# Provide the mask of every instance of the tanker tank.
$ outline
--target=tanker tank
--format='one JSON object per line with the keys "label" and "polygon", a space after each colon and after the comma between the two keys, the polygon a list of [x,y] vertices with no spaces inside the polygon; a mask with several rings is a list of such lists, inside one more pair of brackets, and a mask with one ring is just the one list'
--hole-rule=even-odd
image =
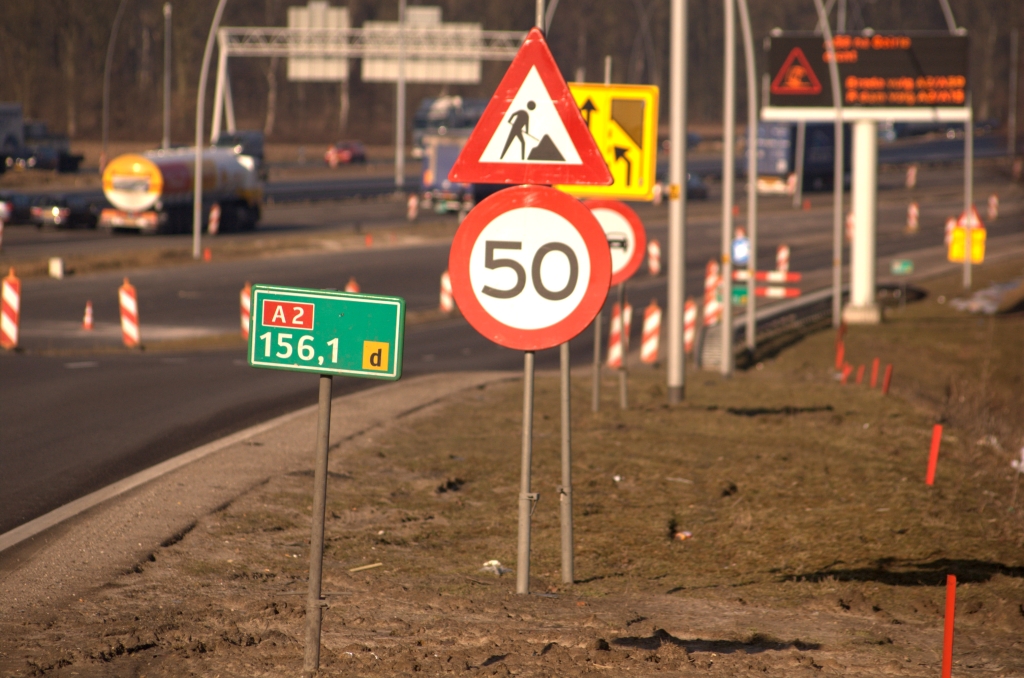
{"label": "tanker tank", "polygon": [[[122,155],[112,160],[104,170],[102,180],[104,194],[112,206],[101,213],[99,224],[103,228],[138,230],[148,233],[191,233],[192,229],[195,148],[182,148]],[[216,204],[220,211],[219,232],[253,230],[261,216],[262,188],[254,159],[228,148],[204,148],[202,153],[203,171],[203,229],[207,231],[211,210]]]}

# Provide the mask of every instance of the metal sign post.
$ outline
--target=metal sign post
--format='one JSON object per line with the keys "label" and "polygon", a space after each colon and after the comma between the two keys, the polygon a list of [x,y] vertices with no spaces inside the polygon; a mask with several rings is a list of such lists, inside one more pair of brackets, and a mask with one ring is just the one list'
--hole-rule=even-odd
{"label": "metal sign post", "polygon": [[628,377],[627,368],[628,346],[627,342],[628,338],[628,326],[626,320],[626,300],[625,281],[618,284],[618,301],[620,312],[620,323],[619,342],[621,359],[619,369],[619,385],[620,409],[628,409]]}
{"label": "metal sign post", "polygon": [[574,571],[572,501],[571,440],[571,398],[570,347],[568,341],[560,345],[561,359],[561,409],[562,413],[561,430],[562,453],[561,458],[561,485],[559,489],[561,534],[562,582],[568,584],[574,583]]}
{"label": "metal sign post", "polygon": [[619,354],[620,407],[625,410],[628,406],[627,389],[627,356],[628,338],[626,318],[626,304],[625,283],[641,267],[647,247],[646,231],[642,222],[634,210],[622,202],[605,200],[589,200],[584,203],[596,217],[607,239],[612,265],[611,285],[618,285],[618,299],[620,315]]}
{"label": "metal sign post", "polygon": [[518,506],[518,530],[516,584],[516,594],[529,594],[529,583],[531,540],[531,521],[533,504],[539,500],[539,494],[531,492],[532,440],[534,401],[534,371],[535,355],[533,351],[525,351],[524,356],[524,383],[520,490]]}
{"label": "metal sign post", "polygon": [[[534,401],[534,351],[561,346],[562,474],[560,501],[563,582],[572,583],[572,547],[569,348],[567,342],[588,327],[606,299],[611,275],[611,256],[604,232],[593,213],[580,202],[555,189],[537,186],[520,186],[507,189],[486,198],[467,215],[453,241],[448,261],[453,295],[466,320],[485,337],[505,347],[525,351],[521,471],[518,522],[517,593],[529,593],[530,541],[530,517],[538,495],[531,490],[532,432]],[[525,219],[530,220],[530,229],[521,228]]]}
{"label": "metal sign post", "polygon": [[323,610],[327,605],[321,594],[328,463],[331,409],[332,379],[331,375],[321,375],[320,380],[317,433],[310,552],[310,560],[306,620],[306,641],[303,670],[306,675],[312,676],[319,669],[320,642]]}
{"label": "metal sign post", "polygon": [[967,119],[964,124],[965,135],[964,142],[965,146],[964,175],[964,214],[966,215],[964,260],[963,269],[963,286],[966,290],[972,287],[972,256],[973,250],[972,238],[975,225],[974,221],[971,217],[973,208],[973,116],[970,92],[967,96]]}
{"label": "metal sign post", "polygon": [[256,285],[251,290],[248,361],[251,367],[319,373],[319,400],[314,482],[306,624],[306,640],[303,671],[307,677],[318,672],[323,608],[327,606],[321,594],[332,384],[332,374],[397,381],[401,377],[404,341],[405,303],[401,298],[297,288]]}
{"label": "metal sign post", "polygon": [[[603,312],[599,310],[594,322],[594,328],[595,332],[594,341],[594,362],[592,392],[592,411],[596,413],[600,408],[601,356],[601,334],[603,319]],[[604,64],[604,83],[606,86],[611,84],[612,63],[612,57],[606,54]]]}

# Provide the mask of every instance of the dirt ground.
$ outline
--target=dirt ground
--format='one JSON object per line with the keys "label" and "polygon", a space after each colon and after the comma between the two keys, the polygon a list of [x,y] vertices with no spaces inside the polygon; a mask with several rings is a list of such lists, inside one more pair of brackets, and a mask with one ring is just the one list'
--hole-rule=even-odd
{"label": "dirt ground", "polygon": [[[601,413],[589,411],[589,378],[580,373],[573,385],[575,583],[560,583],[558,382],[556,375],[538,375],[532,488],[541,495],[533,517],[531,596],[515,595],[515,572],[484,571],[486,560],[514,569],[522,394],[520,381],[479,389],[332,450],[324,573],[323,675],[356,676],[446,674],[546,676],[688,674],[739,676],[936,676],[940,671],[946,574],[958,576],[954,676],[1024,676],[1024,483],[1009,465],[1024,443],[1024,311],[993,317],[956,313],[948,302],[960,293],[955,278],[930,283],[924,301],[888,310],[884,325],[849,329],[846,358],[856,366],[877,357],[894,365],[892,393],[837,381],[832,369],[835,333],[812,333],[728,380],[707,372],[689,372],[685,405],[667,407],[662,370],[635,368],[630,376],[630,410],[618,410],[613,376],[606,372]],[[296,676],[302,665],[312,472],[272,478],[173,538],[131,569],[55,605],[51,611],[0,620],[0,675],[120,676]],[[1024,274],[1019,260],[976,270],[976,288]],[[935,486],[924,483],[932,425],[945,424]]]}

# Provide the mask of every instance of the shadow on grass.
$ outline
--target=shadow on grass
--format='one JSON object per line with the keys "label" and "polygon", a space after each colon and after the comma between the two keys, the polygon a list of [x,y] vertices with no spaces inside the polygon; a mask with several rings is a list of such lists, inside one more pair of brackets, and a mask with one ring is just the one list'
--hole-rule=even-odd
{"label": "shadow on grass", "polygon": [[875,562],[874,566],[845,569],[829,569],[811,573],[788,575],[781,581],[799,581],[816,582],[831,578],[840,581],[875,582],[893,586],[945,586],[947,573],[955,575],[959,583],[982,583],[988,581],[997,574],[1017,578],[1024,578],[1024,566],[1010,566],[1000,563],[967,559],[939,559],[928,562],[920,563],[901,561],[894,558],[884,558]]}
{"label": "shadow on grass", "polygon": [[791,406],[786,406],[775,408],[727,408],[726,410],[729,414],[752,417],[763,415],[794,415],[804,413],[832,412],[834,408],[830,405],[824,406],[799,407]]}
{"label": "shadow on grass", "polygon": [[663,629],[657,629],[649,636],[644,637],[636,636],[624,637],[613,640],[613,645],[644,650],[656,650],[663,646],[670,645],[682,648],[689,652],[714,652],[724,654],[739,652],[751,654],[769,651],[779,651],[788,649],[809,650],[821,649],[818,643],[805,643],[799,640],[789,641],[781,641],[768,635],[758,633],[751,636],[746,641],[724,640],[682,639],[674,637]]}

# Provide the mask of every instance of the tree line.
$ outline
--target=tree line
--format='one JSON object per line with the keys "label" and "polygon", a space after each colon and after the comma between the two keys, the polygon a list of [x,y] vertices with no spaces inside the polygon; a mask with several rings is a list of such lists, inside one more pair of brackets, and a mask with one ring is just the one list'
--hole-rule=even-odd
{"label": "tree line", "polygon": [[[27,117],[47,122],[52,130],[80,140],[100,137],[103,69],[112,23],[120,0],[0,0],[0,101],[22,103]],[[238,58],[230,63],[233,97],[239,128],[265,130],[270,141],[313,143],[352,137],[374,144],[387,144],[394,139],[394,85],[361,82],[358,64],[354,62],[348,87],[349,112],[343,117],[341,83],[288,82],[284,59]],[[658,84],[667,103],[670,0],[560,0],[547,39],[565,78],[601,81],[605,54],[613,57],[613,82]],[[164,50],[163,0],[126,0],[125,12],[115,45],[111,84],[111,140],[158,140],[162,125]],[[1009,29],[1024,29],[1024,3],[1001,0],[950,0],[954,16],[971,34],[971,85],[976,117],[1005,122],[1008,106]],[[172,0],[172,140],[185,143],[194,135],[196,92],[203,51],[216,0]],[[692,1],[688,3],[689,111],[693,123],[713,123],[722,119],[723,3]],[[850,30],[946,30],[939,0],[847,0],[847,25]],[[485,30],[527,30],[534,22],[534,0],[487,2],[476,0],[412,0],[408,3],[442,6],[443,20],[480,22]],[[749,0],[755,39],[764,38],[771,29],[812,30],[816,23],[813,0]],[[223,22],[226,26],[286,26],[288,6],[302,4],[293,0],[228,0]],[[480,85],[412,84],[408,89],[409,116],[422,99],[444,93],[488,98],[508,64],[484,61]],[[398,0],[330,0],[333,6],[348,6],[353,27],[369,20],[396,21]],[[742,58],[738,59],[738,111],[745,110]],[[213,74],[206,102],[212,102]],[[758,43],[759,65],[765,63]]]}

